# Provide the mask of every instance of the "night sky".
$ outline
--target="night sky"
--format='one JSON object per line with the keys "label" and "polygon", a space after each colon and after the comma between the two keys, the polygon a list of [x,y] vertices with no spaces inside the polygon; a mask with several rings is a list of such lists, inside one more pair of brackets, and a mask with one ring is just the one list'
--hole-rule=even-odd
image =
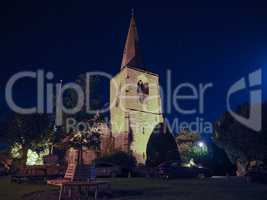
{"label": "night sky", "polygon": [[[172,85],[177,85],[183,82],[189,82],[195,84],[212,82],[214,87],[207,92],[204,115],[199,116],[213,122],[226,110],[225,99],[227,89],[237,80],[260,67],[263,69],[263,89],[264,99],[266,99],[267,54],[267,4],[241,1],[218,3],[214,1],[191,1],[187,3],[178,2],[172,5],[147,2],[137,3],[125,1],[108,1],[97,4],[87,1],[33,1],[8,1],[0,4],[0,115],[3,120],[7,112],[7,107],[4,98],[4,87],[11,75],[19,71],[43,69],[55,73],[55,82],[61,79],[65,82],[74,80],[79,74],[95,70],[100,70],[113,74],[119,73],[124,44],[129,25],[131,8],[134,8],[146,69],[160,75],[161,86],[166,87],[166,70],[170,69],[173,73]],[[24,105],[31,105],[35,96],[33,83],[24,82],[19,86],[15,95],[18,102]],[[248,95],[245,91],[233,99],[233,105],[238,105],[248,101]],[[197,116],[181,116],[174,111],[167,116],[170,121],[178,116],[181,120],[190,120]],[[108,101],[108,85],[104,85],[104,98]]]}

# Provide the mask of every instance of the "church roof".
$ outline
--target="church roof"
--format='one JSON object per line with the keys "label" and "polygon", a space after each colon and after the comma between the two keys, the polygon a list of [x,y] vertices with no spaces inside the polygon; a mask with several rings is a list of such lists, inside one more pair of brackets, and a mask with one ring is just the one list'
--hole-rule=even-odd
{"label": "church roof", "polygon": [[121,65],[121,69],[126,66],[137,67],[142,67],[143,65],[143,64],[140,47],[138,34],[135,19],[133,13],[132,15],[130,25],[124,49],[122,61]]}

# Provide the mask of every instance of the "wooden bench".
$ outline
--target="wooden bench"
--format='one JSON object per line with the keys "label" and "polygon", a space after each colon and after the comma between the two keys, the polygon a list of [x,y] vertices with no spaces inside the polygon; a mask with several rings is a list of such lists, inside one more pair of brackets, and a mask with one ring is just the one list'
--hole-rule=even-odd
{"label": "wooden bench", "polygon": [[72,196],[72,192],[75,188],[79,190],[79,194],[80,196],[82,192],[82,188],[86,190],[87,197],[89,197],[90,188],[91,189],[93,189],[94,195],[94,199],[96,200],[100,189],[104,189],[104,193],[107,194],[111,194],[111,192],[110,183],[106,181],[96,181],[95,179],[91,180],[90,179],[90,166],[86,165],[81,165],[69,164],[64,177],[63,179],[59,179],[49,180],[47,182],[48,184],[60,187],[59,196],[59,200],[61,200],[63,193],[67,191],[68,193],[68,197],[71,198]]}
{"label": "wooden bench", "polygon": [[74,164],[69,164],[65,173],[64,178],[58,179],[56,179],[48,180],[47,183],[53,185],[61,184],[63,181],[64,183],[67,182],[73,181],[75,174],[76,169],[76,165]]}

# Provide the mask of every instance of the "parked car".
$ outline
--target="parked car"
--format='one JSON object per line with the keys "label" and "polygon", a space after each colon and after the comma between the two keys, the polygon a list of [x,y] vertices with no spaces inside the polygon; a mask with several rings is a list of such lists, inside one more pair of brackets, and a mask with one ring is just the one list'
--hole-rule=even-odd
{"label": "parked car", "polygon": [[116,177],[121,175],[122,173],[122,171],[120,167],[114,164],[105,162],[98,162],[98,164],[97,162],[95,166],[96,168],[96,177]]}
{"label": "parked car", "polygon": [[152,168],[144,166],[138,166],[131,169],[131,176],[134,177],[154,177],[156,176],[156,172],[154,168]]}
{"label": "parked car", "polygon": [[168,161],[170,162],[165,162],[161,164],[157,167],[157,172],[159,177],[166,178],[166,179],[175,178],[192,178],[196,177],[202,179],[207,177],[211,177],[212,175],[211,171],[209,169],[200,167],[193,166],[191,167],[182,166],[180,163],[181,162],[173,161]]}
{"label": "parked car", "polygon": [[249,171],[246,176],[248,181],[251,182],[256,182],[263,183],[267,184],[267,167],[260,166],[262,167],[255,169]]}

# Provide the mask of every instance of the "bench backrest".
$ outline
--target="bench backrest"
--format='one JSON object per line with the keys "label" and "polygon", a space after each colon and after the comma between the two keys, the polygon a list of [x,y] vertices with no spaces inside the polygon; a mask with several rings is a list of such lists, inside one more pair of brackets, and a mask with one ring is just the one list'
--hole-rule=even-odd
{"label": "bench backrest", "polygon": [[64,179],[68,179],[72,181],[73,181],[75,174],[76,168],[76,164],[68,164],[67,170],[66,170],[65,174]]}

